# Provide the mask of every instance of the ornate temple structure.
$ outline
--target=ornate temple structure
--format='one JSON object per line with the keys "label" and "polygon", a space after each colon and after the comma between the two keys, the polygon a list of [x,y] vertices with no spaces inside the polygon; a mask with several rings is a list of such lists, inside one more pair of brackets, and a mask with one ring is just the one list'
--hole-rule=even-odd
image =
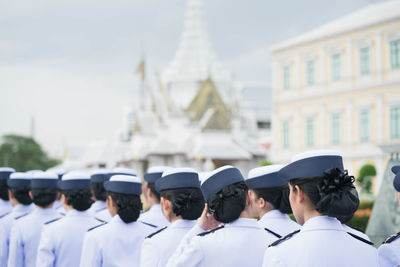
{"label": "ornate temple structure", "polygon": [[203,17],[203,0],[188,0],[183,31],[177,52],[167,68],[162,72],[157,89],[150,87],[144,79],[140,98],[141,102],[134,108],[126,110],[124,125],[118,139],[110,143],[92,143],[84,157],[85,167],[123,165],[133,167],[141,173],[151,166],[158,165],[181,166],[189,166],[201,171],[206,171],[225,164],[233,164],[241,169],[245,174],[247,170],[256,166],[267,157],[267,149],[260,143],[257,119],[253,112],[241,111],[241,93],[235,85],[230,72],[224,68],[218,59],[210,42]]}

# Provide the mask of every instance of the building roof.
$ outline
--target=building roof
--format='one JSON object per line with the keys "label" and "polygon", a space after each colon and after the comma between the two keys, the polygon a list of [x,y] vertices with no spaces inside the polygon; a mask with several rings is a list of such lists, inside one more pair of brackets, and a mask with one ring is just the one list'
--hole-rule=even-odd
{"label": "building roof", "polygon": [[389,1],[377,4],[372,4],[365,7],[314,29],[305,33],[276,44],[271,47],[271,51],[274,52],[318,40],[353,31],[370,26],[400,18],[400,1],[396,0],[397,1]]}

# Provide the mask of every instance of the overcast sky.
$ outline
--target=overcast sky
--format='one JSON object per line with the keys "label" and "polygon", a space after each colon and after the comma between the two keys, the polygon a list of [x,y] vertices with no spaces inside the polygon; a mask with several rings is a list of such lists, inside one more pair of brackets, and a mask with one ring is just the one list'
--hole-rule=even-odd
{"label": "overcast sky", "polygon": [[[178,45],[186,4],[186,0],[99,0],[22,0],[16,1],[0,0],[0,135],[8,133],[29,134],[31,117],[35,118],[35,136],[46,149],[54,155],[61,155],[64,146],[81,146],[89,141],[114,137],[116,128],[121,126],[124,106],[132,104],[139,81],[133,74],[141,56],[142,46],[146,52],[150,72],[162,71],[173,57]],[[383,2],[376,0],[301,0],[297,1],[277,0],[205,0],[205,16],[211,41],[221,61],[239,80],[254,81],[268,81],[268,47],[272,44],[303,32],[372,3]]]}

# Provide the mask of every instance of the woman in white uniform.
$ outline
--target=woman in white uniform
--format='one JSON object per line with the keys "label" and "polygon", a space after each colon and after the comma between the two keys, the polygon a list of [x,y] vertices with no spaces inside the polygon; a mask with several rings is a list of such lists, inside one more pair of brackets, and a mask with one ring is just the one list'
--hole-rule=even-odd
{"label": "woman in white uniform", "polygon": [[[384,241],[382,245],[378,249],[379,258],[379,262],[381,267],[389,267],[396,266],[400,265],[400,231],[399,233],[394,234]],[[395,189],[398,193],[399,204],[400,202],[400,165],[392,167],[392,171],[395,175],[393,183]]]}
{"label": "woman in white uniform", "polygon": [[249,172],[246,182],[249,188],[250,199],[255,212],[259,218],[258,224],[267,231],[279,238],[283,237],[292,232],[300,229],[300,226],[286,215],[292,213],[288,197],[289,193],[289,189],[287,183],[278,177],[278,172],[284,165],[270,165],[251,169]]}
{"label": "woman in white uniform", "polygon": [[[202,182],[201,187],[204,197],[207,201],[209,216],[205,210],[199,220],[199,224],[192,228],[184,238],[182,242],[186,241],[190,235],[197,235],[190,239],[187,245],[180,244],[178,248],[168,262],[167,266],[180,266],[184,267],[195,266],[217,267],[226,266],[232,267],[237,266],[261,266],[264,252],[267,245],[277,238],[261,228],[253,217],[254,216],[248,192],[248,188],[244,181],[243,177],[238,169],[231,166],[225,166],[215,170]],[[210,225],[213,225],[213,221],[219,223],[223,223],[223,225],[204,233]]]}
{"label": "woman in white uniform", "polygon": [[88,231],[85,236],[82,251],[80,266],[84,267],[99,266],[117,266],[121,267],[128,266],[139,266],[141,246],[146,236],[150,234],[154,231],[154,227],[149,226],[141,222],[137,222],[142,207],[142,203],[140,199],[141,189],[141,179],[133,175],[120,174],[111,176],[110,180],[103,183],[107,193],[107,206],[112,218],[108,224],[103,224],[93,228]]}
{"label": "woman in white uniform", "polygon": [[196,223],[196,221],[200,216],[204,208],[204,199],[200,187],[200,183],[198,174],[195,170],[188,168],[175,168],[164,172],[161,178],[156,181],[156,190],[160,193],[161,199],[161,207],[165,216],[171,224],[167,227],[148,236],[143,243],[141,261],[140,267],[158,267],[165,266],[168,260],[175,250],[183,237]]}
{"label": "woman in white uniform", "polygon": [[359,203],[358,195],[354,185],[354,177],[347,174],[343,167],[342,157],[337,152],[331,151],[311,151],[294,156],[293,161],[278,172],[279,176],[289,182],[290,192],[289,198],[292,209],[298,223],[302,225],[301,229],[286,236],[271,244],[265,252],[263,266],[336,266],[346,267],[363,266],[378,266],[377,250],[354,235],[345,231],[341,223],[335,218],[341,218],[349,216],[357,210]]}

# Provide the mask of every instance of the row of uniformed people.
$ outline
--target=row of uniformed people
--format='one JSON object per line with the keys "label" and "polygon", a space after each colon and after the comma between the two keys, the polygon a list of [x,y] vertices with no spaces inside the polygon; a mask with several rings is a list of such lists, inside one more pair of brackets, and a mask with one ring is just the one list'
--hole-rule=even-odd
{"label": "row of uniformed people", "polygon": [[[112,177],[110,181],[104,181],[104,186],[108,194],[107,200],[109,212],[114,216],[109,225],[97,227],[86,233],[81,260],[81,266],[121,266],[127,265],[138,266],[139,258],[142,266],[262,266],[332,266],[336,265],[377,266],[377,252],[358,232],[350,232],[335,218],[349,218],[358,207],[359,201],[353,184],[354,179],[344,171],[341,156],[335,153],[325,151],[321,153],[307,153],[296,156],[288,166],[273,166],[257,168],[251,171],[246,182],[237,169],[229,166],[218,169],[213,172],[200,183],[196,171],[189,169],[174,169],[161,171],[143,184],[143,195],[153,198],[155,206],[161,196],[162,212],[171,224],[167,229],[150,234],[140,248],[146,234],[154,230],[150,225],[155,222],[148,216],[146,224],[136,223],[137,218],[146,218],[145,213],[139,217],[140,208],[140,179],[123,175]],[[296,219],[303,227],[288,236],[286,234],[301,227],[290,220],[284,213],[291,213],[288,203],[288,182],[290,191],[290,204]],[[53,236],[66,227],[50,227],[52,223],[43,230],[43,237],[47,237],[46,228],[54,228]],[[38,256],[38,266],[74,266],[60,264],[40,265]],[[254,216],[260,217],[261,221],[255,222]],[[280,235],[284,237],[273,243]],[[270,247],[265,251],[266,245],[271,243]],[[206,204],[203,210],[205,198]]]}

